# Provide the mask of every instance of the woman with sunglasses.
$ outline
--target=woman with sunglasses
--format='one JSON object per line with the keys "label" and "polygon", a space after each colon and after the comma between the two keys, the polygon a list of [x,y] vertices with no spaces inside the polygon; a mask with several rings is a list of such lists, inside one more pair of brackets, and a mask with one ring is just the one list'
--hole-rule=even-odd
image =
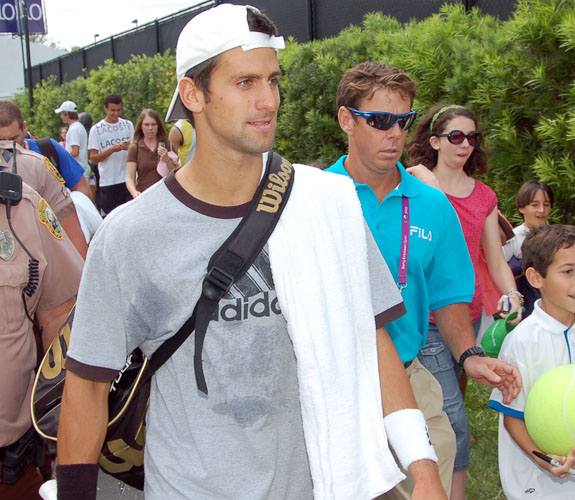
{"label": "woman with sunglasses", "polygon": [[[482,137],[475,114],[467,108],[456,105],[440,105],[434,107],[423,117],[407,147],[409,162],[415,166],[412,172],[426,182],[440,188],[446,195],[458,214],[471,258],[475,269],[475,294],[469,308],[476,333],[479,327],[482,309],[481,289],[478,277],[480,245],[484,248],[490,275],[502,294],[498,304],[500,310],[504,310],[504,303],[509,302],[511,311],[521,311],[522,295],[517,291],[513,275],[503,255],[498,226],[497,197],[493,190],[472,175],[485,173],[487,169],[487,157],[481,146]],[[436,376],[442,387],[444,395],[444,410],[448,415],[457,437],[457,453],[454,466],[451,500],[465,499],[466,470],[469,466],[470,433],[458,381],[461,371],[443,341],[431,315],[427,343],[418,356],[421,362]],[[434,174],[434,182],[430,182],[429,170]]]}

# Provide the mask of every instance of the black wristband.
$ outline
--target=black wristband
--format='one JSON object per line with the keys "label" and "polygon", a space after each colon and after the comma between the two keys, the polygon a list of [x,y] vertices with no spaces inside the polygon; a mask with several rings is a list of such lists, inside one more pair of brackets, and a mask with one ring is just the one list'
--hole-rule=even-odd
{"label": "black wristband", "polygon": [[57,465],[56,472],[58,487],[58,500],[95,500],[97,494],[98,472],[100,467],[96,464],[74,464],[70,465]]}
{"label": "black wristband", "polygon": [[478,346],[473,346],[463,352],[460,357],[458,362],[459,366],[463,369],[463,366],[466,359],[471,356],[476,355],[480,356],[485,358],[486,354],[482,348]]}

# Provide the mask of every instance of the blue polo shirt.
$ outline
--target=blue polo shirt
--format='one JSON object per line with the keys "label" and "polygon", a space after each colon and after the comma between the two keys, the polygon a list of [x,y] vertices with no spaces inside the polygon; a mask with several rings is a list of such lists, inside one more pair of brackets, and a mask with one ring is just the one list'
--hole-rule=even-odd
{"label": "blue polo shirt", "polygon": [[[61,174],[65,181],[65,186],[71,189],[79,182],[85,171],[84,167],[65,149],[56,141],[51,138],[50,140],[55,148],[59,158],[60,164]],[[41,151],[34,139],[26,139],[26,142],[30,150],[42,155]]]}
{"label": "blue polo shirt", "polygon": [[[401,292],[408,313],[385,326],[393,341],[403,362],[412,361],[426,342],[430,312],[454,303],[471,302],[474,292],[474,271],[462,230],[456,213],[446,196],[438,190],[425,184],[406,172],[399,162],[397,166],[401,174],[401,183],[380,203],[371,187],[354,181],[365,219],[396,282],[398,281],[402,226],[402,196],[409,198],[410,218],[410,230],[407,281],[407,287]],[[349,176],[343,164],[347,156],[343,156],[326,171]]]}

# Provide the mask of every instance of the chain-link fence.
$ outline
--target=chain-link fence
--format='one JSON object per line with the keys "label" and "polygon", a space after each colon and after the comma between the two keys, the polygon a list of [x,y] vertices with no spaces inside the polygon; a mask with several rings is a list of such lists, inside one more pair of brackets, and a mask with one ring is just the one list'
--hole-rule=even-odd
{"label": "chain-link fence", "polygon": [[[284,36],[293,36],[299,43],[336,35],[343,29],[351,24],[360,24],[365,13],[378,11],[396,18],[402,23],[412,19],[421,20],[437,12],[444,3],[463,3],[468,10],[476,6],[486,13],[506,20],[511,14],[515,5],[515,0],[317,0],[250,0],[249,2],[232,0],[231,3],[242,4],[248,3],[261,9],[273,19]],[[189,20],[200,12],[222,1],[212,0],[126,32],[33,67],[32,78],[34,85],[51,75],[55,75],[58,83],[71,80],[83,74],[84,69],[90,70],[102,65],[108,58],[120,63],[127,62],[132,55],[152,55],[164,52],[168,49],[175,49],[180,31]]]}

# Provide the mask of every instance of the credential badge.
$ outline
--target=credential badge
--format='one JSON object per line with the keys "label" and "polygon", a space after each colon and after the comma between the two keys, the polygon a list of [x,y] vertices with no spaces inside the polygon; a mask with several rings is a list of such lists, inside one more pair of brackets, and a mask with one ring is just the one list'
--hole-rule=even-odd
{"label": "credential badge", "polygon": [[0,258],[7,261],[13,257],[15,249],[15,244],[14,239],[12,235],[9,231],[0,231]]}

